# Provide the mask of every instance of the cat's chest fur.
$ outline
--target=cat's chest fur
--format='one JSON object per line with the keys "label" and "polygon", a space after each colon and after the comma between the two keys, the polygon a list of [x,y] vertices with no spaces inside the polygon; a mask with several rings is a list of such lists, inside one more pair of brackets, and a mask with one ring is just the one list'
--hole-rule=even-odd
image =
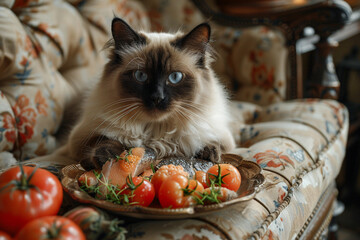
{"label": "cat's chest fur", "polygon": [[156,151],[158,157],[173,156],[173,155],[182,156],[192,156],[209,143],[218,141],[214,127],[207,123],[200,120],[191,123],[181,124],[182,123],[176,124],[172,121],[157,123],[138,124],[116,125],[106,131],[106,135],[108,138],[116,140],[128,147],[149,147]]}

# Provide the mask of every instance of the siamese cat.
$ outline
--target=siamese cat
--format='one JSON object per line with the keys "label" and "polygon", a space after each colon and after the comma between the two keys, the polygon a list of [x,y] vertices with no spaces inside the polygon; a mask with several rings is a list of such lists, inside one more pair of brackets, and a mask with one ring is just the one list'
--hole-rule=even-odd
{"label": "siamese cat", "polygon": [[86,169],[99,168],[110,158],[117,156],[126,148],[143,146],[154,150],[158,159],[170,156],[190,157],[194,156],[216,162],[220,161],[220,154],[235,148],[235,142],[230,129],[230,118],[228,96],[210,66],[213,60],[210,42],[211,27],[206,23],[200,24],[187,34],[179,32],[174,34],[137,32],[121,19],[114,17],[111,28],[113,39],[107,44],[109,52],[109,60],[104,69],[102,77],[97,86],[93,88],[84,106],[82,116],[70,134],[69,140],[65,148],[68,156],[79,161]]}

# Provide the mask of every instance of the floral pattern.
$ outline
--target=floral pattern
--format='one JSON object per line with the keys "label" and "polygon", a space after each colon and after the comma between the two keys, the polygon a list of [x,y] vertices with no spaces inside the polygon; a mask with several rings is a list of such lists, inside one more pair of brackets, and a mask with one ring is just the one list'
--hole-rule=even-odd
{"label": "floral pattern", "polygon": [[33,69],[29,68],[30,62],[27,57],[23,57],[20,63],[20,64],[23,68],[23,71],[21,72],[16,73],[15,76],[20,82],[21,85],[24,85],[26,80],[27,80],[32,72],[32,70]]}
{"label": "floral pattern", "polygon": [[17,99],[16,103],[15,104],[12,108],[15,116],[15,123],[17,130],[18,128],[19,140],[19,145],[20,147],[24,145],[27,141],[29,139],[33,136],[34,132],[34,128],[36,123],[36,118],[37,114],[35,110],[30,106],[30,103],[29,98],[24,95],[20,95]]}
{"label": "floral pattern", "polygon": [[260,59],[264,54],[265,53],[261,50],[257,51],[251,51],[249,56],[250,60],[253,64],[252,67],[251,76],[252,84],[255,86],[266,89],[274,88],[274,67],[270,67],[266,64],[260,61]]}
{"label": "floral pattern", "polygon": [[16,135],[15,119],[7,112],[5,112],[1,114],[2,119],[1,120],[3,124],[3,125],[0,129],[0,141],[4,140],[3,139],[3,136],[5,136],[7,142],[14,143],[15,143],[16,139]]}
{"label": "floral pattern", "polygon": [[35,97],[35,105],[38,113],[43,115],[46,116],[48,115],[47,112],[48,105],[45,98],[43,97],[41,92],[39,91],[38,91]]}
{"label": "floral pattern", "polygon": [[288,187],[286,186],[282,186],[282,187],[278,189],[278,198],[275,200],[273,200],[275,207],[278,208],[283,201],[288,192]]}
{"label": "floral pattern", "polygon": [[294,162],[286,155],[281,152],[279,152],[275,150],[266,150],[265,152],[261,152],[254,155],[254,160],[263,168],[267,167],[276,168],[280,167],[283,171],[287,166],[290,166],[295,167]]}

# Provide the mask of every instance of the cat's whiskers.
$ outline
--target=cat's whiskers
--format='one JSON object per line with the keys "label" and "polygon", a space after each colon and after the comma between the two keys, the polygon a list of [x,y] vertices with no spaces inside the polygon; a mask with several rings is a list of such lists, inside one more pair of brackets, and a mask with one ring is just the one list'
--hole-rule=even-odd
{"label": "cat's whiskers", "polygon": [[115,115],[120,114],[129,109],[136,106],[140,106],[142,104],[140,103],[131,103],[129,104],[123,105],[119,107],[112,109],[102,113],[103,118],[104,117],[108,117],[107,115],[112,112],[117,111],[117,112],[111,114],[111,116],[115,114]]}
{"label": "cat's whiskers", "polygon": [[187,122],[192,120],[187,116],[182,113],[179,109],[175,109],[175,114],[178,120],[181,122],[183,126],[186,126],[187,125],[186,121]]}
{"label": "cat's whiskers", "polygon": [[200,120],[204,122],[204,123],[208,124],[208,120],[195,112],[182,106],[179,106],[177,107],[187,113],[188,116],[189,114],[190,118],[188,119],[195,123],[197,123],[199,119]]}
{"label": "cat's whiskers", "polygon": [[[133,125],[136,120],[142,113],[142,111],[137,108],[136,108],[134,112],[133,112],[131,117],[126,119],[125,120],[121,125],[120,129],[126,128],[126,125],[130,125],[129,126]],[[129,113],[130,115],[130,112]]]}
{"label": "cat's whiskers", "polygon": [[206,106],[204,106],[200,104],[192,102],[187,100],[183,100],[181,104],[197,110],[200,112],[206,111]]}
{"label": "cat's whiskers", "polygon": [[[105,114],[103,114],[102,113],[101,118],[104,118],[103,119],[101,123],[97,125],[97,127],[91,131],[88,135],[82,142],[82,143],[86,143],[89,139],[91,139],[102,125],[108,122],[108,120],[113,118],[117,118],[116,116],[119,114],[126,112],[130,107],[135,105],[136,104],[126,104],[121,107],[113,109],[109,111],[105,112]],[[120,110],[116,112],[111,114],[110,116],[106,116],[106,113],[109,113],[116,110]],[[137,105],[141,103],[137,103],[136,105]],[[103,133],[104,131],[105,130],[101,131]],[[99,119],[98,115],[97,118]],[[119,109],[123,109],[121,110]],[[107,129],[106,127],[105,129]]]}
{"label": "cat's whiskers", "polygon": [[[129,104],[123,105],[117,108],[112,109],[101,114],[96,116],[97,119],[103,119],[101,123],[97,125],[97,127],[92,131],[96,131],[99,128],[105,123],[106,123],[108,119],[111,119],[116,117],[117,115],[122,113],[126,111],[132,106],[135,105],[133,103]],[[107,115],[111,112],[114,112],[112,111],[116,111],[109,116]]]}
{"label": "cat's whiskers", "polygon": [[[141,107],[139,106],[141,105],[133,105],[123,110],[121,114],[115,117],[111,117],[113,118],[108,124],[108,126],[102,131],[107,131],[108,128],[112,128],[113,127],[117,124],[121,125],[116,127],[117,128],[122,128],[129,119],[130,118],[124,118],[128,115],[135,110],[136,110]],[[121,120],[124,122],[119,122],[119,120]]]}
{"label": "cat's whiskers", "polygon": [[106,130],[111,127],[115,126],[115,124],[119,124],[119,120],[126,116],[127,115],[135,109],[140,107],[132,105],[124,109],[120,112],[120,115],[118,111],[116,114],[112,114],[111,117],[106,118],[104,121],[106,121],[108,123],[106,128],[104,129]]}
{"label": "cat's whiskers", "polygon": [[[140,104],[140,100],[137,98],[123,98],[125,99],[121,99],[114,101],[113,101],[108,104],[104,105],[104,108],[103,106],[102,111],[104,111],[110,108],[114,107],[114,105],[121,104],[125,103],[123,102],[128,102],[132,101],[135,102],[139,102]],[[99,117],[98,115],[94,115],[90,120],[92,120],[92,121],[98,118]],[[124,105],[121,105],[124,107],[130,105],[128,104]],[[111,111],[115,110],[113,109],[109,110]]]}
{"label": "cat's whiskers", "polygon": [[128,121],[132,120],[131,121],[129,124],[131,124],[135,123],[138,117],[142,115],[142,111],[138,111],[138,109]]}
{"label": "cat's whiskers", "polygon": [[139,100],[138,98],[132,97],[130,98],[126,98],[120,99],[113,101],[112,101],[109,103],[103,106],[104,108],[102,109],[107,109],[112,106],[118,104],[128,102],[134,101],[132,102],[138,102]]}
{"label": "cat's whiskers", "polygon": [[[138,108],[139,108],[139,106],[135,106],[135,107],[129,109],[125,112],[118,116],[109,123],[108,124],[105,128],[100,131],[102,136],[105,136],[109,131],[109,129],[113,128],[117,124],[120,119]],[[98,141],[95,143],[97,144],[100,142]],[[118,128],[120,127],[115,127]]]}
{"label": "cat's whiskers", "polygon": [[[125,112],[120,115],[114,120],[114,124],[117,123],[121,124],[120,127],[124,126],[131,118],[132,117],[128,118],[125,118],[125,116],[127,116],[132,112],[135,110],[136,110],[141,106],[134,106],[130,108]],[[122,122],[119,122],[119,120],[122,120]]]}

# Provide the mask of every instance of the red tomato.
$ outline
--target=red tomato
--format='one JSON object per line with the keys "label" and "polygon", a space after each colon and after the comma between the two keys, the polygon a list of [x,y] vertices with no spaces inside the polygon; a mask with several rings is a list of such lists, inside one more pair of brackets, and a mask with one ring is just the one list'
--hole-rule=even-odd
{"label": "red tomato", "polygon": [[202,171],[198,170],[200,171],[196,171],[195,174],[195,180],[199,181],[203,186],[205,188],[209,187],[208,186],[207,184],[207,180],[206,176],[207,176],[206,172]]}
{"label": "red tomato", "polygon": [[196,204],[195,196],[200,197],[199,195],[204,189],[202,185],[198,181],[194,180],[189,180],[185,176],[179,175],[173,175],[168,178],[161,186],[159,190],[159,194],[158,198],[160,203],[163,208],[182,208],[191,206]]}
{"label": "red tomato", "polygon": [[122,187],[123,191],[120,193],[123,195],[127,195],[129,201],[132,205],[149,206],[152,202],[155,197],[155,190],[153,184],[148,181],[149,180],[144,179],[141,177],[132,177],[132,180],[129,175],[127,178],[127,184]]}
{"label": "red tomato", "polygon": [[[239,188],[241,183],[241,176],[239,172],[233,165],[229,164],[219,164],[212,166],[207,172],[207,183],[209,187],[210,185],[210,179],[214,181],[216,186],[221,186],[236,192]],[[220,169],[220,174],[219,171],[219,167]]]}
{"label": "red tomato", "polygon": [[57,177],[48,171],[43,169],[36,169],[32,167],[22,166],[23,172],[20,167],[11,168],[0,175],[0,229],[9,233],[14,234],[28,222],[36,218],[44,216],[55,215],[58,213],[63,197],[63,192],[61,184]]}
{"label": "red tomato", "polygon": [[172,164],[168,165],[165,165],[160,167],[155,173],[152,177],[151,182],[154,185],[155,189],[156,196],[158,196],[158,192],[163,182],[169,177],[173,175],[181,175],[187,177],[188,177],[188,173],[184,171],[183,167],[179,165],[180,166],[176,166]]}
{"label": "red tomato", "polygon": [[78,206],[80,207],[74,208],[63,216],[71,220],[79,226],[88,239],[125,239],[126,228],[119,226],[124,223],[115,218],[109,218],[107,214],[100,210],[92,207]]}
{"label": "red tomato", "polygon": [[37,239],[52,240],[84,240],[86,239],[84,234],[81,230],[79,226],[69,219],[64,217],[54,216],[45,216],[47,217],[42,217],[34,220],[26,224],[20,231],[17,235],[15,239],[18,240],[33,240]]}
{"label": "red tomato", "polygon": [[12,239],[11,236],[6,233],[2,231],[0,231],[0,240],[11,240]]}
{"label": "red tomato", "polygon": [[102,217],[101,213],[94,208],[90,207],[84,207],[80,206],[64,214],[64,218],[65,217],[71,220],[79,226],[85,233],[92,230],[94,231],[96,230],[92,228],[98,227],[98,225],[92,223],[96,222],[100,222],[103,221],[103,217]]}

